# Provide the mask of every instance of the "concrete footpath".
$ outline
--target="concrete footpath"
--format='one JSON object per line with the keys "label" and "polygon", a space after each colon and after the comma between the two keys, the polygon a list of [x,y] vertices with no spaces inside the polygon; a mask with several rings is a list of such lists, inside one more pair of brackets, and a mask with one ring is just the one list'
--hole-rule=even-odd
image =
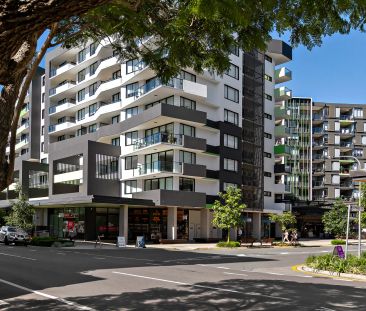
{"label": "concrete footpath", "polygon": [[[217,248],[216,243],[193,243],[175,244],[146,244],[147,249],[148,248],[165,249],[187,251],[207,249],[212,249]],[[75,245],[74,248],[87,249],[98,248],[107,249],[111,249],[116,248],[116,244],[112,243],[104,243],[95,245],[95,242],[87,241],[75,241]],[[302,247],[321,247],[332,246],[330,239],[304,239],[299,241]],[[350,245],[358,245],[358,240],[350,240]],[[250,248],[261,248],[260,243],[254,243],[254,246]],[[366,247],[366,239],[362,240],[362,245]],[[135,248],[135,245],[127,245],[127,248]],[[263,248],[268,248],[268,246],[263,246]],[[243,246],[244,249],[249,247]],[[280,248],[287,248],[284,246]]]}

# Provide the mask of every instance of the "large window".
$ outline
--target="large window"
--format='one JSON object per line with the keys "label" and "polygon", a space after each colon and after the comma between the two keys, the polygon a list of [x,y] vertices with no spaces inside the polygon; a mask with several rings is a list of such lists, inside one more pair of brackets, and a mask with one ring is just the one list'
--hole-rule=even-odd
{"label": "large window", "polygon": [[234,102],[238,103],[239,101],[239,92],[238,90],[227,85],[224,85],[224,95],[225,99],[227,99]]}
{"label": "large window", "polygon": [[136,95],[137,93],[138,88],[139,86],[138,82],[134,82],[136,83],[128,84],[126,87],[126,98],[132,97]]}
{"label": "large window", "polygon": [[120,146],[120,137],[116,137],[118,138],[114,138],[111,140],[111,144],[115,146]]}
{"label": "large window", "polygon": [[113,124],[119,123],[120,119],[120,117],[118,114],[117,116],[113,116],[111,120],[112,121],[112,125]]}
{"label": "large window", "polygon": [[112,78],[114,80],[120,78],[121,78],[121,70],[119,70],[114,72],[113,71]]}
{"label": "large window", "polygon": [[231,46],[230,50],[231,54],[236,55],[234,56],[239,56],[239,47],[237,46]]}
{"label": "large window", "polygon": [[231,63],[230,62],[230,66],[225,73],[227,75],[238,80],[239,78],[239,67]]}
{"label": "large window", "polygon": [[86,127],[82,127],[76,131],[76,136],[81,136],[87,134],[87,129]]}
{"label": "large window", "polygon": [[177,77],[181,79],[190,81],[195,82],[196,82],[196,75],[190,73],[183,70],[182,70],[178,76]]}
{"label": "large window", "polygon": [[196,133],[195,132],[195,128],[191,126],[183,124],[180,124],[180,134],[183,135],[194,137],[195,137]]}
{"label": "large window", "polygon": [[119,158],[113,156],[101,154],[96,154],[96,178],[102,179],[117,180],[119,179],[118,168],[118,163]]}
{"label": "large window", "polygon": [[138,157],[139,156],[129,156],[125,158],[125,170],[128,170],[137,169]]}
{"label": "large window", "polygon": [[89,49],[90,56],[95,54],[97,46],[97,43],[94,42],[90,44]]}
{"label": "large window", "polygon": [[78,91],[78,102],[80,102],[84,100],[85,98],[85,89],[81,89],[83,90]]}
{"label": "large window", "polygon": [[149,137],[155,134],[162,133],[170,135],[169,134],[174,134],[174,123],[171,123],[167,124],[149,129],[145,130],[145,137]]}
{"label": "large window", "polygon": [[158,104],[165,104],[174,105],[174,96],[170,96],[170,97],[165,98],[158,101],[156,101],[152,103],[146,104],[145,106],[145,110],[150,108]]}
{"label": "large window", "polygon": [[195,190],[195,180],[190,178],[186,178],[180,177],[179,180],[179,190],[182,191],[187,191],[194,192]]}
{"label": "large window", "polygon": [[86,109],[84,108],[77,111],[77,121],[79,121],[85,119],[86,111]]}
{"label": "large window", "polygon": [[127,119],[133,116],[138,114],[138,107],[132,107],[125,110],[125,119]]}
{"label": "large window", "polygon": [[120,101],[121,100],[120,97],[120,91],[119,93],[113,94],[112,97],[112,103],[115,103]]}
{"label": "large window", "polygon": [[196,154],[191,152],[183,151],[179,151],[179,162],[183,163],[192,164],[196,164]]}
{"label": "large window", "polygon": [[141,60],[137,59],[133,59],[135,60],[130,60],[126,62],[126,74],[132,73],[141,69]]}
{"label": "large window", "polygon": [[224,134],[224,146],[229,148],[238,149],[238,137],[227,134]]}
{"label": "large window", "polygon": [[89,133],[92,133],[97,131],[97,124],[91,124],[93,125],[89,125],[88,130]]}
{"label": "large window", "polygon": [[157,190],[157,189],[168,190],[173,190],[173,177],[167,177],[165,178],[160,178],[144,180],[144,191]]}
{"label": "large window", "polygon": [[80,82],[84,80],[85,80],[86,76],[86,69],[84,69],[78,72],[78,82]]}
{"label": "large window", "polygon": [[236,160],[225,158],[224,159],[224,170],[233,171],[237,172],[238,170],[238,161]]}
{"label": "large window", "polygon": [[89,86],[89,97],[94,95],[95,94],[98,87],[98,83],[96,82],[92,84]]}
{"label": "large window", "polygon": [[192,100],[182,97],[180,97],[180,106],[186,108],[194,110],[196,110],[196,101]]}
{"label": "large window", "polygon": [[84,49],[78,52],[78,63],[79,63],[85,60],[86,58],[86,49]]}
{"label": "large window", "polygon": [[137,180],[129,180],[124,182],[125,186],[125,194],[129,194],[137,192]]}
{"label": "large window", "polygon": [[126,146],[133,145],[138,138],[138,131],[132,131],[134,132],[129,132],[125,134],[125,144]]}
{"label": "large window", "polygon": [[90,76],[95,74],[96,71],[98,67],[99,63],[97,62],[94,63],[89,66],[89,74]]}
{"label": "large window", "polygon": [[239,114],[229,110],[225,109],[224,112],[224,121],[227,122],[231,123],[237,126],[239,125]]}
{"label": "large window", "polygon": [[93,116],[96,112],[98,110],[98,106],[97,103],[93,103],[95,104],[89,105],[89,116]]}

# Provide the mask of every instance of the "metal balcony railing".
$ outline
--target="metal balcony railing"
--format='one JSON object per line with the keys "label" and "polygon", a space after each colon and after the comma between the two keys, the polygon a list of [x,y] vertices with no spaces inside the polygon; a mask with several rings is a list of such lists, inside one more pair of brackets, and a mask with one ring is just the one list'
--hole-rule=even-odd
{"label": "metal balcony railing", "polygon": [[159,143],[165,143],[177,145],[182,145],[182,135],[176,135],[169,133],[155,133],[157,134],[150,135],[138,140],[134,143],[133,150],[137,150]]}
{"label": "metal balcony railing", "polygon": [[182,162],[164,161],[154,161],[156,162],[146,163],[139,166],[135,169],[133,171],[133,175],[136,176],[151,174],[162,172],[178,173],[182,173]]}

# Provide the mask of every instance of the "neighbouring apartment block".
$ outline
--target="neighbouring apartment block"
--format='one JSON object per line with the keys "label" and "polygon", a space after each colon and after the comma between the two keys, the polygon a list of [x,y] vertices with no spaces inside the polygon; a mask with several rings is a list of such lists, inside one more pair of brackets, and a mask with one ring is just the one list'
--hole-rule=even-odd
{"label": "neighbouring apartment block", "polygon": [[[245,222],[244,235],[259,238],[280,235],[279,227],[268,219],[268,213],[280,213],[291,208],[284,200],[286,190],[286,163],[277,161],[276,133],[275,128],[277,106],[291,97],[291,91],[281,84],[291,80],[291,72],[281,65],[292,60],[292,48],[280,40],[271,40],[266,52],[243,52],[238,49],[232,49],[230,69],[222,76],[206,71],[198,73],[187,67],[166,83],[162,83],[153,70],[139,59],[120,61],[108,42],[90,43],[83,47],[68,49],[57,48],[47,54],[45,72],[39,71],[29,91],[39,95],[27,101],[31,124],[36,124],[27,144],[29,156],[25,159],[21,153],[17,159],[23,164],[8,190],[2,193],[1,205],[8,206],[15,183],[19,181],[30,200],[36,207],[36,226],[54,236],[71,236],[92,240],[102,234],[110,240],[121,234],[131,240],[143,234],[148,241],[168,240],[218,239],[223,236],[221,230],[212,226],[212,213],[210,209],[219,192],[230,186],[241,187],[247,208],[243,216]],[[18,132],[24,131],[20,122]],[[236,238],[234,230],[231,235]]]}

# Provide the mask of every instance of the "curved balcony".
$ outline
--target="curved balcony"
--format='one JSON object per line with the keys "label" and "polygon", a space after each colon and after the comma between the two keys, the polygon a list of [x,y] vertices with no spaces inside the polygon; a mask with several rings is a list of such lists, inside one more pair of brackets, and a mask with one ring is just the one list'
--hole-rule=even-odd
{"label": "curved balcony", "polygon": [[29,129],[30,123],[28,119],[27,121],[22,124],[21,125],[16,131],[16,135],[18,135],[25,132]]}
{"label": "curved balcony", "polygon": [[56,116],[65,111],[75,106],[75,100],[73,99],[67,99],[64,103],[49,107],[49,116]]}
{"label": "curved balcony", "polygon": [[275,72],[275,82],[276,84],[281,83],[287,82],[291,80],[292,80],[292,71],[285,67],[281,67],[283,68],[276,69]]}

